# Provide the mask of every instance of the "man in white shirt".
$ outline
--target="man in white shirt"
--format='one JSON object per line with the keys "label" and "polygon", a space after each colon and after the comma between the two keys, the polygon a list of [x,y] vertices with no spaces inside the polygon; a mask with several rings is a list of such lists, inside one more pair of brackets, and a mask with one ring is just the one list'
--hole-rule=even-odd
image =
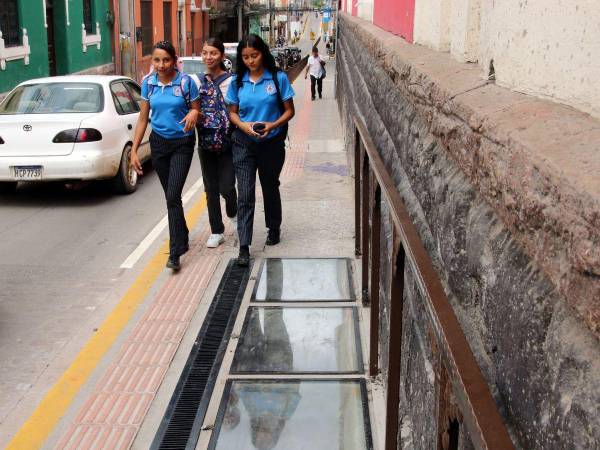
{"label": "man in white shirt", "polygon": [[325,66],[325,62],[319,55],[317,47],[313,47],[312,54],[308,59],[305,75],[305,80],[310,72],[311,80],[311,99],[314,101],[316,97],[315,86],[317,84],[319,98],[322,99],[322,82],[325,75],[324,64]]}

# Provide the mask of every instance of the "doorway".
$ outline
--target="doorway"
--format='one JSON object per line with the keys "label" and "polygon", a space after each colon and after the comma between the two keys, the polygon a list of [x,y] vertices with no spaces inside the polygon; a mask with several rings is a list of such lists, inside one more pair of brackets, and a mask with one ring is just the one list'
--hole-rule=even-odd
{"label": "doorway", "polygon": [[54,21],[54,0],[46,0],[46,10],[47,32],[48,54],[48,60],[49,76],[57,76],[57,68],[55,48]]}

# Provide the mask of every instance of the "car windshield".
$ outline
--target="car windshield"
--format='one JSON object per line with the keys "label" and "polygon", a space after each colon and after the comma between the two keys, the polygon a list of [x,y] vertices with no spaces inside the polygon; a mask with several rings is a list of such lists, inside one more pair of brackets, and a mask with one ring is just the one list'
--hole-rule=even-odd
{"label": "car windshield", "polygon": [[66,113],[93,113],[101,111],[103,106],[102,95],[102,88],[99,84],[91,83],[42,83],[18,86],[0,105],[0,114],[43,114]]}
{"label": "car windshield", "polygon": [[204,62],[200,60],[184,60],[183,63],[183,72],[188,74],[192,74],[203,73],[206,71],[206,66]]}

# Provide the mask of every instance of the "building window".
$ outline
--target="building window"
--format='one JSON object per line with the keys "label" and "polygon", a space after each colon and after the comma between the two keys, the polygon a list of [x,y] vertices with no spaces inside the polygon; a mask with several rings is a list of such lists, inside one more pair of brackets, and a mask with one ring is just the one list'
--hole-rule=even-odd
{"label": "building window", "polygon": [[163,3],[163,8],[164,30],[164,39],[170,42],[173,42],[172,25],[172,5],[171,1],[165,1]]}
{"label": "building window", "polygon": [[142,54],[145,55],[151,54],[153,45],[153,32],[152,9],[152,0],[141,0],[141,17],[142,39]]}
{"label": "building window", "polygon": [[0,29],[6,47],[21,46],[21,35],[19,25],[18,5],[16,0],[1,0],[2,7],[0,13]]}
{"label": "building window", "polygon": [[95,34],[95,29],[93,18],[93,0],[83,0],[83,16],[84,28],[87,34]]}

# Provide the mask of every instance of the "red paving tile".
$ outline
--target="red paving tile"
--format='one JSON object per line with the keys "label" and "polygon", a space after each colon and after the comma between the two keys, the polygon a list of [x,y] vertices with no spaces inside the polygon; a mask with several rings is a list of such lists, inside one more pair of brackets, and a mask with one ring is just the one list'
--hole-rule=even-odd
{"label": "red paving tile", "polygon": [[96,386],[94,390],[56,447],[57,449],[80,448],[129,448],[163,379],[188,325],[223,253],[223,249],[206,250],[204,243],[209,234],[206,229],[196,237],[186,258],[182,271],[170,277],[157,294],[145,313],[126,339],[116,357]]}

